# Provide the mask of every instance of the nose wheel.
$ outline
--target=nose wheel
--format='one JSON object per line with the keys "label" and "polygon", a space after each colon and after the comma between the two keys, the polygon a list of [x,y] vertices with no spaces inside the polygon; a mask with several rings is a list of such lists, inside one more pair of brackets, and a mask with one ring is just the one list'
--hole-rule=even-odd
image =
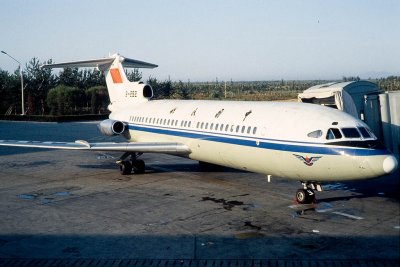
{"label": "nose wheel", "polygon": [[303,187],[302,189],[298,189],[296,192],[295,198],[297,203],[302,204],[310,204],[315,202],[315,198],[316,199],[314,190],[321,191],[322,191],[322,188],[320,184],[319,183],[307,182],[302,182]]}
{"label": "nose wheel", "polygon": [[311,189],[298,189],[296,193],[296,201],[300,204],[310,204],[314,202],[315,200],[315,194],[313,190]]}

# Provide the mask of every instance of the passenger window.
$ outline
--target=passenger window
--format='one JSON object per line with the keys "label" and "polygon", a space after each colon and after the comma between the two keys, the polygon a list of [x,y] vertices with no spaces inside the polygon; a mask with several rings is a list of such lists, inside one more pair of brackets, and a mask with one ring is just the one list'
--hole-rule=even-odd
{"label": "passenger window", "polygon": [[221,124],[220,127],[220,131],[223,131],[224,125],[225,124]]}
{"label": "passenger window", "polygon": [[245,132],[245,128],[247,127],[243,126],[242,127],[241,133],[244,133]]}
{"label": "passenger window", "polygon": [[371,138],[371,136],[366,129],[367,128],[362,127],[358,127],[358,129],[360,132],[363,138]]}
{"label": "passenger window", "polygon": [[202,122],[200,128],[203,129],[204,123],[205,122]]}
{"label": "passenger window", "polygon": [[205,129],[208,129],[208,123],[205,124]]}
{"label": "passenger window", "polygon": [[200,122],[197,122],[197,124],[196,128],[199,128]]}
{"label": "passenger window", "polygon": [[360,135],[356,128],[343,128],[341,129],[343,133],[343,135],[347,138],[360,138]]}
{"label": "passenger window", "polygon": [[340,129],[335,128],[331,128],[329,129],[328,129],[326,137],[327,140],[338,139],[342,138],[342,135],[340,131],[338,130]]}
{"label": "passenger window", "polygon": [[228,131],[229,127],[229,125],[228,123],[225,127],[225,131]]}
{"label": "passenger window", "polygon": [[210,130],[214,130],[213,129],[214,124],[212,123],[211,122],[210,129]]}
{"label": "passenger window", "polygon": [[184,122],[184,127],[188,126],[187,125],[187,121]]}
{"label": "passenger window", "polygon": [[240,128],[239,124],[236,128],[236,132],[238,133]]}
{"label": "passenger window", "polygon": [[251,126],[248,126],[247,133],[248,134],[250,134],[251,130]]}
{"label": "passenger window", "polygon": [[256,134],[257,130],[257,127],[254,127],[253,132],[253,134]]}
{"label": "passenger window", "polygon": [[234,128],[234,125],[231,125],[230,131],[233,132]]}
{"label": "passenger window", "polygon": [[189,121],[188,126],[190,129],[191,125],[191,121]]}
{"label": "passenger window", "polygon": [[322,131],[320,130],[315,130],[315,131],[308,133],[307,136],[313,138],[318,138],[322,136]]}

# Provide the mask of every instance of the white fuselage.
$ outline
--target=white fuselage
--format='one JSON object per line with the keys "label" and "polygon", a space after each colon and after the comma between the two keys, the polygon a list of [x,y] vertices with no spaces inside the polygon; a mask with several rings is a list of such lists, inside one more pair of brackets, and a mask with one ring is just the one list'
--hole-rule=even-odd
{"label": "white fuselage", "polygon": [[[343,135],[336,139],[327,139],[329,129],[358,128],[368,128],[363,122],[343,112],[317,105],[291,102],[215,101],[185,100],[154,100],[127,104],[112,112],[110,119],[122,121],[129,126],[129,132],[126,136],[130,142],[176,142],[189,146],[191,153],[187,156],[192,159],[249,171],[303,181],[334,181],[365,179],[381,176],[390,172],[394,158],[385,148],[378,145],[375,136],[364,137],[358,129],[359,136],[348,138]],[[318,134],[309,134],[319,130]]]}

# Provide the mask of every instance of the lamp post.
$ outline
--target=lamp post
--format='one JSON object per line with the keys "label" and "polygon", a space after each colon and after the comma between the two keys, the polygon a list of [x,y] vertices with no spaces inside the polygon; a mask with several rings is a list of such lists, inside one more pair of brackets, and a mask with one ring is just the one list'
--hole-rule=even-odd
{"label": "lamp post", "polygon": [[10,55],[4,51],[2,51],[0,52],[8,56],[19,64],[20,75],[21,81],[21,96],[22,100],[21,98],[22,104],[21,103],[22,110],[22,114],[20,115],[25,115],[24,104],[24,93],[23,78],[22,67],[20,62]]}

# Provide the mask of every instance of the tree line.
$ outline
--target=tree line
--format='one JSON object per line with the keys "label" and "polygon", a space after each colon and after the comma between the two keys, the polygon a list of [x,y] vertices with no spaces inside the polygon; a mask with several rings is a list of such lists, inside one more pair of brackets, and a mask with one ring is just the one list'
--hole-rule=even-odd
{"label": "tree line", "polygon": [[[98,70],[90,69],[65,68],[56,74],[52,73],[51,69],[44,69],[39,66],[43,64],[51,64],[52,60],[41,62],[36,58],[32,58],[23,69],[25,108],[26,114],[35,115],[98,114],[106,113],[109,100],[104,74]],[[238,100],[280,100],[297,98],[297,94],[312,86],[328,82],[323,80],[295,81],[278,80],[272,81],[219,81],[217,77],[215,81],[203,82],[180,81],[174,82],[169,80],[161,81],[154,77],[150,77],[146,82],[153,87],[155,99],[215,99]],[[20,70],[16,69],[13,74],[1,69],[0,70],[0,114],[21,114],[21,93]],[[371,80],[384,90],[400,90],[400,76],[391,76],[386,78]],[[126,72],[129,81],[138,81],[142,79],[142,74],[137,68]],[[359,77],[342,77],[343,81],[359,80]]]}

